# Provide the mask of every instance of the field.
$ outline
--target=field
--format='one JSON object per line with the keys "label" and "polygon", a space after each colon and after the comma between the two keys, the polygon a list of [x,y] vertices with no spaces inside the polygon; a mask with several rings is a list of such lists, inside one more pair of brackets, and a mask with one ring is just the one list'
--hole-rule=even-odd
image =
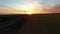
{"label": "field", "polygon": [[0,27],[1,34],[5,34],[5,33],[9,32],[9,34],[15,34],[13,33],[18,34],[60,34],[60,14],[35,14],[31,15],[0,15],[0,24],[1,22]]}

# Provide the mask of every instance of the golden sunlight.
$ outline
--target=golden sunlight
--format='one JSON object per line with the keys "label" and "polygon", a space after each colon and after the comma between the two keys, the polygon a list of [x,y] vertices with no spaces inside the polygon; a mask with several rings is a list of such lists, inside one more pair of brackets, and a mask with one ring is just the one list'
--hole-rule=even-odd
{"label": "golden sunlight", "polygon": [[31,10],[26,10],[26,14],[30,14],[28,15],[34,14],[35,11]]}
{"label": "golden sunlight", "polygon": [[33,4],[27,4],[29,5],[25,7],[25,9],[26,13],[24,14],[30,14],[28,15],[33,14],[35,7],[35,5]]}
{"label": "golden sunlight", "polygon": [[[40,4],[39,5],[32,4],[28,4],[26,7],[25,4],[23,8],[25,9],[22,9],[26,11],[25,14],[30,14],[28,15],[32,14],[36,14],[37,13],[36,9],[37,9],[41,8],[40,9],[40,11],[44,8],[40,6],[44,6]],[[38,6],[39,6],[39,8],[37,7]]]}
{"label": "golden sunlight", "polygon": [[48,11],[48,10],[52,8],[50,5],[40,4],[38,2],[34,2],[37,4],[31,4],[31,3],[27,5],[23,5],[19,7],[23,8],[21,9],[25,11],[24,15],[25,14],[30,14],[28,15],[35,14],[41,14],[48,13],[52,13]]}

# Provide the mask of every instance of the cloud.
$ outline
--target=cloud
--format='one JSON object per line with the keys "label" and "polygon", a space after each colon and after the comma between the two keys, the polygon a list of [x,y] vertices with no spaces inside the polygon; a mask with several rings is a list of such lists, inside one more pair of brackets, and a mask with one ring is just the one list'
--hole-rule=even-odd
{"label": "cloud", "polygon": [[54,4],[58,5],[59,4],[60,6],[60,0],[52,0]]}
{"label": "cloud", "polygon": [[57,3],[60,3],[60,0],[53,0]]}
{"label": "cloud", "polygon": [[60,13],[60,5],[56,5],[54,6],[56,7],[52,8],[52,12],[55,13]]}
{"label": "cloud", "polygon": [[50,9],[56,5],[52,3],[53,4],[47,4],[41,3],[37,1],[34,2],[36,9]]}
{"label": "cloud", "polygon": [[[20,4],[7,4],[7,2],[4,6],[0,6],[0,9],[10,9],[17,10],[21,10],[34,9],[45,10],[49,10],[55,7],[55,5],[59,4],[60,2],[60,0],[49,0],[54,2],[53,3],[47,4],[46,4],[40,1],[43,1],[41,0],[33,0],[35,1],[31,3],[32,0],[27,0],[25,1],[30,1],[30,2],[22,5]],[[2,3],[2,2],[1,1],[1,3]],[[5,5],[6,5],[6,6],[5,7]]]}

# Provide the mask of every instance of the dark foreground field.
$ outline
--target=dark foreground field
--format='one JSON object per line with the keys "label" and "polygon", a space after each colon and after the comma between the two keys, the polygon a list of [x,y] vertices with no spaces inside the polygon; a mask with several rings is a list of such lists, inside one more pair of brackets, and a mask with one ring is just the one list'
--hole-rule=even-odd
{"label": "dark foreground field", "polygon": [[27,15],[0,15],[0,34],[60,34],[60,14],[40,14],[36,15],[29,15],[31,16]]}

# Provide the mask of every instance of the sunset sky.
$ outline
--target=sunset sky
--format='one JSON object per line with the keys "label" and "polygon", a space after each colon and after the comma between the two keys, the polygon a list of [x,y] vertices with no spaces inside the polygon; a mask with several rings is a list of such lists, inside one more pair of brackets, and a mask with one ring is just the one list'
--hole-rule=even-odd
{"label": "sunset sky", "polygon": [[23,5],[24,6],[28,6],[28,4],[34,4],[36,2],[46,4],[54,4],[58,3],[59,0],[0,0],[0,9],[14,9],[18,10],[23,9],[25,8],[21,7]]}
{"label": "sunset sky", "polygon": [[13,10],[30,10],[28,9],[32,10],[39,9],[41,10],[45,8],[45,11],[47,9],[51,9],[57,5],[60,5],[60,0],[0,0],[0,9],[4,9]]}

